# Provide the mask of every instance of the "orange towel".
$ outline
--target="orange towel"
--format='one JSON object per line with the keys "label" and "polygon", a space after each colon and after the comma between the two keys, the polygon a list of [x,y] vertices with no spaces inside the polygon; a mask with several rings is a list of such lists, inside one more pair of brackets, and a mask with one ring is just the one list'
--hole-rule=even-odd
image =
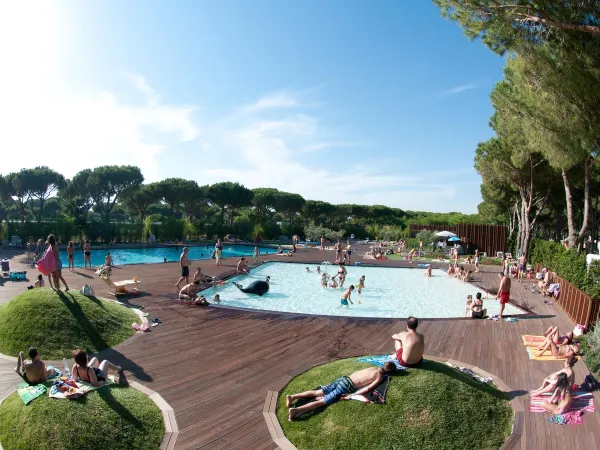
{"label": "orange towel", "polygon": [[525,346],[529,347],[538,346],[543,342],[544,342],[545,338],[544,336],[530,335],[522,335],[523,343]]}
{"label": "orange towel", "polygon": [[[529,359],[541,361],[558,361],[566,359],[566,357],[564,356],[556,356],[552,355],[550,350],[546,350],[542,355],[543,356],[537,356],[536,353],[535,349],[531,348],[532,347],[527,347],[527,351],[529,355]],[[575,357],[578,359],[581,357],[577,356]]]}

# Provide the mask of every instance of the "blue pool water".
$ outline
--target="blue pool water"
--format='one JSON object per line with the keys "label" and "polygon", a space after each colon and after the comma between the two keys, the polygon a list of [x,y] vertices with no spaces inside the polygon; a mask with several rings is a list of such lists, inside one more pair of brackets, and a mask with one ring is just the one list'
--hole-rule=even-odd
{"label": "blue pool water", "polygon": [[[203,292],[210,302],[215,293],[219,293],[222,305],[263,310],[323,315],[389,318],[405,318],[411,315],[421,318],[435,318],[464,317],[466,296],[470,294],[474,297],[480,290],[472,285],[447,276],[444,271],[434,269],[431,278],[424,277],[424,269],[414,269],[348,266],[345,287],[358,284],[359,277],[366,276],[365,288],[360,296],[356,289],[352,294],[353,305],[348,307],[340,305],[340,299],[345,289],[334,288],[322,289],[320,281],[320,275],[315,272],[317,265],[290,263],[266,263],[252,270],[250,275],[236,276],[231,280],[245,286],[258,279],[264,280],[267,276],[271,276],[270,291],[261,297],[243,293],[231,283],[219,287],[207,289]],[[499,313],[499,302],[491,297],[483,302],[490,315]],[[521,310],[507,303],[504,314],[524,314]],[[338,270],[337,266],[327,266],[329,275]],[[306,267],[310,269],[310,273],[306,273]],[[322,271],[326,266],[321,266]]]}
{"label": "blue pool water", "polygon": [[[91,250],[91,262],[94,267],[102,265],[107,252],[110,251],[114,265],[160,263],[164,262],[165,256],[168,262],[174,262],[179,261],[183,246],[178,247],[158,248],[116,249]],[[224,258],[242,256],[253,256],[254,246],[240,245],[232,246],[225,244],[222,254]],[[209,258],[214,249],[214,243],[207,246],[189,247],[189,256],[190,260],[200,260]],[[77,248],[74,253],[74,263],[76,267],[83,267],[84,261],[83,251]],[[61,251],[60,253],[63,266],[67,268],[67,251]],[[266,248],[261,248],[261,254],[275,253],[276,249]]]}

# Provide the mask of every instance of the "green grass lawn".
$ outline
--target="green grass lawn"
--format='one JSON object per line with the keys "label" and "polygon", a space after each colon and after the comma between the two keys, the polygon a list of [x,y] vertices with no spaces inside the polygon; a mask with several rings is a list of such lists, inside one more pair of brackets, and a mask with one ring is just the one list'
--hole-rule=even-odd
{"label": "green grass lawn", "polygon": [[296,377],[285,387],[278,400],[277,415],[287,438],[300,449],[498,449],[512,431],[513,411],[504,394],[491,386],[485,385],[443,364],[435,362],[425,362],[421,368],[404,371],[393,377],[390,383],[385,405],[366,404],[356,401],[341,401],[319,412],[303,416],[291,422],[287,421],[286,395],[312,389],[330,382],[338,377],[369,366],[351,359],[345,359],[316,367]]}
{"label": "green grass lawn", "polygon": [[5,400],[0,407],[0,442],[5,449],[17,450],[34,449],[42,450],[61,449],[67,450],[90,449],[124,449],[158,449],[164,435],[164,424],[160,410],[149,397],[133,388],[110,384],[77,399],[67,400],[59,400],[50,398],[45,394],[32,401],[29,405],[25,406],[16,392]]}
{"label": "green grass lawn", "polygon": [[135,333],[131,326],[133,322],[139,321],[138,316],[131,310],[115,303],[86,297],[76,291],[56,292],[49,288],[27,290],[0,307],[0,353],[16,356],[20,350],[26,353],[30,346],[37,347],[42,359],[59,359],[70,356],[73,348],[79,347],[93,353],[118,344]]}

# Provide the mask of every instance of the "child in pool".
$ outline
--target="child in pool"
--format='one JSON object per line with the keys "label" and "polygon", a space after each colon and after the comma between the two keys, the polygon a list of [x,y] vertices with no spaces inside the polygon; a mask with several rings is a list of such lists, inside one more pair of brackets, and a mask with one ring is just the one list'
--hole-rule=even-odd
{"label": "child in pool", "polygon": [[306,271],[307,273],[311,273],[311,271],[309,267],[306,267]]}
{"label": "child in pool", "polygon": [[319,275],[321,272],[320,266],[317,266],[316,271]]}
{"label": "child in pool", "polygon": [[338,287],[338,283],[336,281],[334,277],[332,277],[330,283],[329,282],[329,287],[333,288],[337,288]]}
{"label": "child in pool", "polygon": [[220,296],[219,294],[215,294],[214,298],[213,299],[214,302],[220,303]]}
{"label": "child in pool", "polygon": [[364,275],[360,277],[358,284],[358,292],[359,296],[361,294],[361,290],[365,288],[365,284],[364,286],[365,281],[365,277]]}
{"label": "child in pool", "polygon": [[325,273],[323,273],[321,277],[321,287],[323,288],[327,288],[327,274]]}
{"label": "child in pool", "polygon": [[469,314],[470,308],[473,302],[472,295],[468,295],[467,298],[467,300],[465,304],[465,315]]}

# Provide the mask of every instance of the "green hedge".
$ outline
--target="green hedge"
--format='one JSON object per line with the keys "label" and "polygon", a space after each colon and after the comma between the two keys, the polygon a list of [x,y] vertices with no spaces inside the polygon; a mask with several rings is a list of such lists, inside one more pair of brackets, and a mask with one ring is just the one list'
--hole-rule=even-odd
{"label": "green hedge", "polygon": [[573,249],[565,249],[560,243],[540,240],[535,240],[532,252],[530,254],[530,261],[535,264],[540,264],[552,271],[562,278],[568,281],[576,287],[594,298],[600,298],[600,262],[596,261],[590,266],[589,271],[586,262],[586,257],[584,253],[580,253]]}

